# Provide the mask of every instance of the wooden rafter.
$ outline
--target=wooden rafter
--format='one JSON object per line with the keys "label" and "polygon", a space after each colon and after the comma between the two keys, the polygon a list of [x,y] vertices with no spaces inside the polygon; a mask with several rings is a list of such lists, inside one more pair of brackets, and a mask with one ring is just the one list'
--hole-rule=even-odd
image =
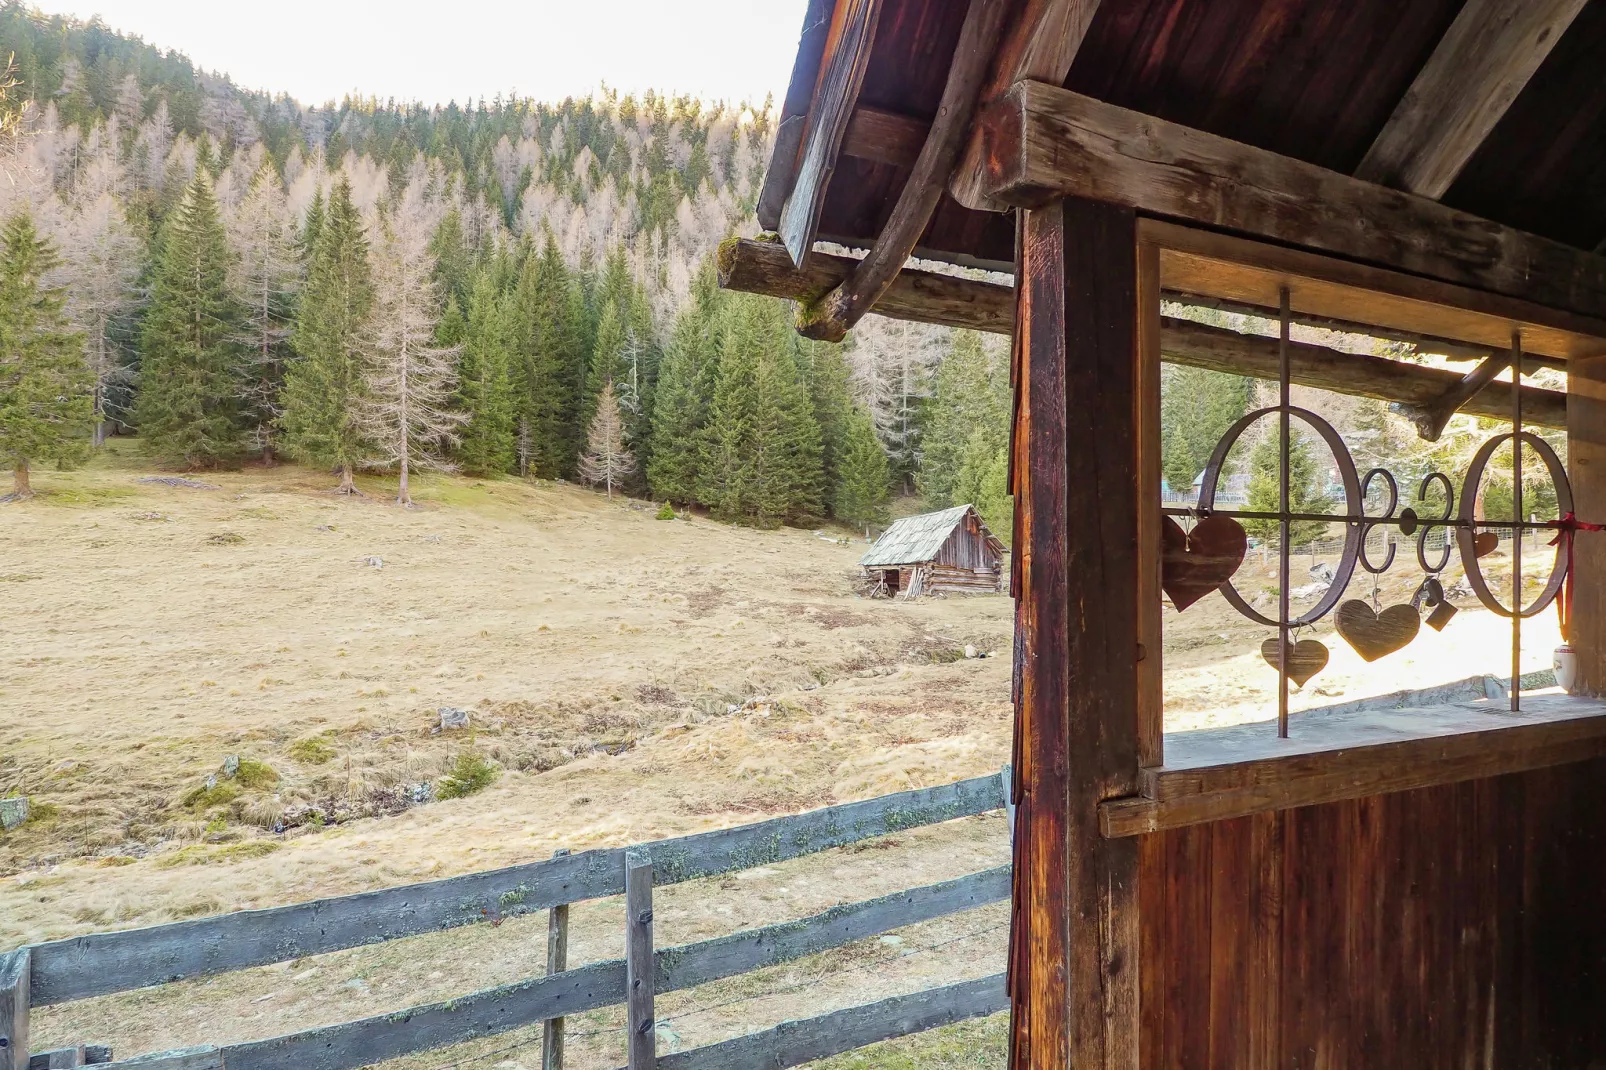
{"label": "wooden rafter", "polygon": [[[1018,81],[1030,80],[1059,85],[1065,81],[1099,6],[1100,0],[1024,0],[998,47],[988,79],[982,88],[981,99],[991,103]],[[978,131],[970,132],[960,164],[951,178],[949,193],[962,204],[973,209],[1005,210],[1008,206],[991,201],[983,189],[982,146]]]}
{"label": "wooden rafter", "polygon": [[1434,199],[1441,198],[1585,4],[1585,0],[1468,0],[1355,172],[1357,177]]}
{"label": "wooden rafter", "polygon": [[1434,202],[1248,145],[1132,111],[1042,83],[1026,82],[1014,86],[977,122],[985,143],[986,193],[1008,203],[1030,208],[1069,195],[1128,205],[1145,212],[1298,246],[1590,316],[1606,316],[1606,258],[1470,215]]}
{"label": "wooden rafter", "polygon": [[[1298,341],[1291,346],[1291,378],[1299,385],[1419,407],[1436,405],[1465,384],[1465,378],[1457,373],[1374,356],[1354,354]],[[999,334],[1011,334],[1016,320],[1015,295],[1012,286],[906,268],[871,310],[890,317]],[[804,269],[794,269],[784,249],[773,243],[733,239],[722,246],[717,260],[722,287],[804,302],[832,289],[853,270],[856,260],[817,252]],[[1161,353],[1165,362],[1273,380],[1279,375],[1277,339],[1231,331],[1177,317],[1161,318]],[[1523,387],[1525,420],[1540,427],[1566,426],[1566,396],[1556,391]],[[1509,414],[1509,400],[1503,387],[1486,385],[1458,403],[1456,411],[1499,419]]]}
{"label": "wooden rafter", "polygon": [[801,138],[800,154],[780,222],[780,231],[795,264],[803,265],[813,245],[828,185],[868,64],[881,5],[880,0],[841,0],[834,10],[824,48],[821,75]]}
{"label": "wooden rafter", "polygon": [[[968,131],[979,88],[1010,5],[1008,0],[970,0],[939,107],[908,179],[871,252],[844,281],[824,297],[800,310],[798,328],[806,337],[837,342],[872,307],[901,270],[931,220]],[[802,262],[789,237],[788,244],[796,264]]]}
{"label": "wooden rafter", "polygon": [[[1420,438],[1429,441],[1437,441],[1454,414],[1493,383],[1496,376],[1511,365],[1511,353],[1507,351],[1493,353],[1464,376],[1438,399],[1425,404],[1396,403],[1395,410],[1413,421]],[[1563,424],[1566,411],[1563,407]]]}

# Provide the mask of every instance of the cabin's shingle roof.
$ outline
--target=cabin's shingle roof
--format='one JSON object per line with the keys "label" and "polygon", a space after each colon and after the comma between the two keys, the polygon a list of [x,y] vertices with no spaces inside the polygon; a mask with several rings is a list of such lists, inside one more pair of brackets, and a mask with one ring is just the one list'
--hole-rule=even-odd
{"label": "cabin's shingle roof", "polygon": [[[934,559],[948,537],[974,506],[966,504],[939,511],[903,518],[891,524],[860,561],[862,567],[882,567],[923,563]],[[990,544],[998,542],[982,524],[982,530]]]}

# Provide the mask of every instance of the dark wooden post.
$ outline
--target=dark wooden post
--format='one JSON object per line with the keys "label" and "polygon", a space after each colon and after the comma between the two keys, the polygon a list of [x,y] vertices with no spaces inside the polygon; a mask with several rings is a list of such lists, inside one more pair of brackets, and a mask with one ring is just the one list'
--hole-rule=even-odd
{"label": "dark wooden post", "polygon": [[31,953],[27,947],[0,955],[0,1070],[28,1070],[29,1058],[29,1025]]}
{"label": "dark wooden post", "polygon": [[1146,394],[1139,373],[1136,219],[1131,210],[1071,200],[1027,213],[1022,231],[1021,340],[1015,462],[1020,583],[1016,776],[1020,785],[1015,844],[1015,926],[1011,954],[1011,992],[1015,1013],[1011,1065],[1019,1070],[1130,1070],[1138,1064],[1136,838],[1105,840],[1099,831],[1099,803],[1136,792],[1138,767],[1140,591],[1149,591],[1139,552],[1140,484],[1139,415]]}
{"label": "dark wooden post", "polygon": [[655,1065],[655,1034],[653,922],[653,874],[650,856],[645,851],[629,851],[626,860],[626,905],[627,923],[626,958],[628,1029],[627,1048],[629,1070],[651,1070]]}
{"label": "dark wooden post", "polygon": [[[1576,514],[1581,521],[1606,524],[1606,356],[1587,359],[1573,358],[1568,367],[1568,460]],[[1606,533],[1579,532],[1575,540],[1572,616],[1570,642],[1577,652],[1578,671],[1575,694],[1606,696]]]}
{"label": "dark wooden post", "polygon": [[[546,971],[547,976],[562,972],[566,969],[569,919],[569,904],[559,904],[550,908]],[[548,1020],[543,1024],[542,1070],[562,1070],[565,1020],[560,1017]],[[554,858],[568,855],[570,851],[566,847],[554,851]]]}

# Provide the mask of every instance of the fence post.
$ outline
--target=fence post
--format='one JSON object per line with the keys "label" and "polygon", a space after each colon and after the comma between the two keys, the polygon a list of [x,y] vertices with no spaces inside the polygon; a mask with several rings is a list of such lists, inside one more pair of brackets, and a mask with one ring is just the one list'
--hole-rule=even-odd
{"label": "fence post", "polygon": [[[569,917],[569,904],[559,904],[549,908],[549,923],[546,971],[547,976],[562,972],[567,968],[567,952]],[[545,1021],[543,1028],[542,1057],[542,1070],[562,1070],[565,1020],[560,1017]],[[554,858],[568,855],[570,851],[566,847],[554,851]]]}
{"label": "fence post", "polygon": [[0,1070],[29,1070],[29,1022],[31,955],[30,949],[24,948],[0,955]]}
{"label": "fence post", "polygon": [[628,1070],[653,1070],[655,1063],[654,951],[653,942],[653,873],[650,855],[646,852],[631,850],[626,855],[625,891],[627,920],[626,961],[628,1023]]}

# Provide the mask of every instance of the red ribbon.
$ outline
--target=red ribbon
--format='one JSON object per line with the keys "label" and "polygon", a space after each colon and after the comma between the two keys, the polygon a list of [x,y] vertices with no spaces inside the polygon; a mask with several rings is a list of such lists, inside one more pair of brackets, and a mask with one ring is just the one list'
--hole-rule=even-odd
{"label": "red ribbon", "polygon": [[1574,588],[1574,538],[1577,531],[1606,531],[1606,525],[1592,524],[1580,521],[1573,512],[1569,512],[1556,521],[1546,522],[1544,526],[1559,529],[1556,536],[1548,545],[1565,547],[1566,569],[1563,591],[1557,602],[1561,636],[1564,643],[1569,642]]}

